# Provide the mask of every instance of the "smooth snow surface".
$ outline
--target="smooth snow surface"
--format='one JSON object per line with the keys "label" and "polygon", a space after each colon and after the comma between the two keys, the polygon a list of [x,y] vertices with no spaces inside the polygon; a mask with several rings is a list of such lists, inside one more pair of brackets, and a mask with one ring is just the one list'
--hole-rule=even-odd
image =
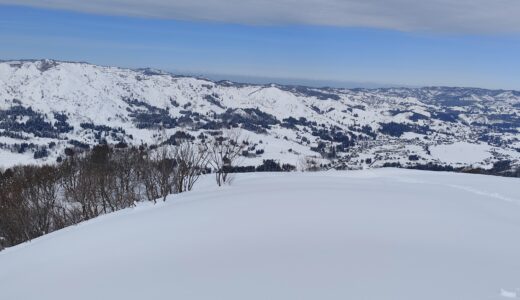
{"label": "smooth snow surface", "polygon": [[231,187],[215,188],[211,177],[203,178],[196,191],[170,197],[167,202],[156,205],[147,204],[99,218],[55,233],[0,253],[0,299],[48,300],[89,299],[223,299],[227,300],[280,299],[379,299],[462,300],[516,298],[520,287],[520,180],[487,176],[386,169],[380,170],[345,172],[238,175]]}
{"label": "smooth snow surface", "polygon": [[451,164],[458,165],[481,163],[492,156],[490,152],[492,148],[486,144],[475,144],[464,142],[457,142],[457,143],[435,146],[430,149],[433,157],[440,159],[441,161],[445,161]]}

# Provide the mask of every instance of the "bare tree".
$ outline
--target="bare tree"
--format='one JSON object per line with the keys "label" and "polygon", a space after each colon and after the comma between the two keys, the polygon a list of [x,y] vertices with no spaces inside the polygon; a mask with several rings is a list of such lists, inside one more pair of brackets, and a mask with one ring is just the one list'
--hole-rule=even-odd
{"label": "bare tree", "polygon": [[99,209],[95,189],[95,173],[86,158],[74,155],[72,155],[62,163],[60,167],[61,171],[61,185],[63,192],[64,199],[70,206],[70,213],[75,223],[93,218],[97,216],[102,212]]}
{"label": "bare tree", "polygon": [[[150,154],[149,159],[150,172],[148,174],[151,178],[151,185],[148,187],[152,189],[148,194],[156,194],[165,201],[167,196],[174,192],[174,178],[173,174],[175,170],[176,164],[175,160],[173,158],[172,150],[169,146],[165,146],[160,148],[155,152]],[[151,200],[155,202],[157,200],[153,199]]]}
{"label": "bare tree", "polygon": [[0,187],[2,191],[0,194],[0,235],[5,245],[14,245],[34,238],[61,228],[67,225],[62,207],[58,201],[58,192],[59,188],[58,183],[59,173],[56,167],[50,166],[37,167],[35,166],[27,166],[23,167],[17,167],[0,174]]}
{"label": "bare tree", "polygon": [[216,137],[214,141],[208,147],[209,159],[209,163],[215,170],[216,181],[219,186],[230,182],[231,179],[229,175],[246,145],[247,143],[247,139],[241,140],[241,132],[236,130],[234,131],[229,131],[220,136]]}
{"label": "bare tree", "polygon": [[22,191],[22,196],[28,207],[31,219],[33,230],[38,234],[45,234],[57,229],[54,221],[60,218],[59,216],[60,212],[58,209],[58,184],[59,176],[58,171],[55,167],[49,166],[36,167],[32,166],[27,166],[21,169],[23,173],[24,187]]}
{"label": "bare tree", "polygon": [[0,177],[0,187],[2,192],[0,194],[0,237],[2,237],[3,243],[7,246],[15,245],[32,238],[29,223],[29,211],[25,201],[23,201],[22,193],[23,189],[23,183],[17,169],[8,169]]}
{"label": "bare tree", "polygon": [[164,145],[145,157],[143,176],[143,182],[148,200],[154,201],[158,198],[165,200],[169,194],[180,193],[191,190],[199,178],[207,169],[209,155],[206,147],[194,143],[188,140],[181,140],[177,146]]}
{"label": "bare tree", "polygon": [[116,210],[131,206],[140,199],[139,190],[139,171],[138,169],[139,153],[136,148],[130,148],[132,149],[118,150],[112,158],[110,162],[111,168],[111,193],[110,191],[111,200]]}
{"label": "bare tree", "polygon": [[319,163],[316,158],[315,158],[311,156],[302,156],[298,162],[299,168],[302,172],[307,172],[311,171],[312,172],[321,170],[320,169],[320,167]]}
{"label": "bare tree", "polygon": [[129,207],[142,198],[154,201],[161,198],[165,200],[168,195],[191,190],[201,175],[206,172],[209,158],[208,148],[187,139],[174,146],[163,146],[151,151],[145,147],[125,149],[112,148],[107,145],[98,145],[91,150],[80,154],[70,150],[66,159],[57,166],[25,166],[0,171],[0,248],[12,246],[75,223],[90,219],[102,214]]}
{"label": "bare tree", "polygon": [[206,172],[209,158],[207,148],[201,145],[195,144],[188,140],[182,140],[175,149],[174,157],[176,170],[175,175],[176,179],[175,190],[176,193],[180,193],[186,191],[190,191],[201,175]]}

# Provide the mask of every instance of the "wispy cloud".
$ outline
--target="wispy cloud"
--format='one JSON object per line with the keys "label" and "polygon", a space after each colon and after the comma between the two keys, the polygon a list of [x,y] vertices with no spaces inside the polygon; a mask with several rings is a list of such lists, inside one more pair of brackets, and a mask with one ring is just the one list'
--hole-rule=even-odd
{"label": "wispy cloud", "polygon": [[91,0],[87,1],[73,0],[0,0],[0,4],[23,5],[56,9],[62,9],[99,14],[133,16],[156,18],[224,22],[246,24],[276,25],[283,24],[295,24],[352,27],[368,27],[412,31],[488,33],[520,33],[520,0],[198,0],[151,0],[147,1],[137,0]]}

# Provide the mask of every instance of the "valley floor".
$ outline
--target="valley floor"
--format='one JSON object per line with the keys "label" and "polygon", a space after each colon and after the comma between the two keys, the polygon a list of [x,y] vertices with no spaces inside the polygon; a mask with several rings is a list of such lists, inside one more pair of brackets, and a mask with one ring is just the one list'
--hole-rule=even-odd
{"label": "valley floor", "polygon": [[61,230],[24,244],[0,252],[0,299],[48,300],[77,299],[223,299],[227,300],[280,299],[455,299],[459,300],[520,298],[520,179],[475,175],[391,169],[365,171],[304,173],[258,173],[237,175],[231,186],[217,188],[211,176],[204,178],[192,192],[171,196],[166,202],[155,205],[146,203]]}

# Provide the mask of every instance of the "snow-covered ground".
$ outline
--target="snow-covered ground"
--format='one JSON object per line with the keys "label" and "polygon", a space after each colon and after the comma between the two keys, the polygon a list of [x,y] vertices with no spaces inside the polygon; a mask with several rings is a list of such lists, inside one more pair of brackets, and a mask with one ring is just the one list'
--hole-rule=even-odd
{"label": "snow-covered ground", "polygon": [[27,154],[23,154],[15,153],[8,151],[0,149],[0,169],[3,168],[8,168],[12,166],[19,165],[23,165],[33,161],[32,156],[33,155]]}
{"label": "snow-covered ground", "polygon": [[277,174],[249,174],[237,176],[232,186],[217,188],[210,177],[202,179],[196,191],[174,196],[159,205],[144,204],[53,233],[28,243],[0,252],[0,299],[46,300],[77,299],[240,299],[433,299],[501,299],[520,297],[520,180],[487,176],[388,169],[362,171]]}
{"label": "snow-covered ground", "polygon": [[477,164],[481,164],[492,157],[490,150],[493,148],[487,144],[479,143],[458,142],[453,144],[441,145],[435,146],[430,149],[433,157],[443,161],[447,162],[452,165],[460,165]]}

